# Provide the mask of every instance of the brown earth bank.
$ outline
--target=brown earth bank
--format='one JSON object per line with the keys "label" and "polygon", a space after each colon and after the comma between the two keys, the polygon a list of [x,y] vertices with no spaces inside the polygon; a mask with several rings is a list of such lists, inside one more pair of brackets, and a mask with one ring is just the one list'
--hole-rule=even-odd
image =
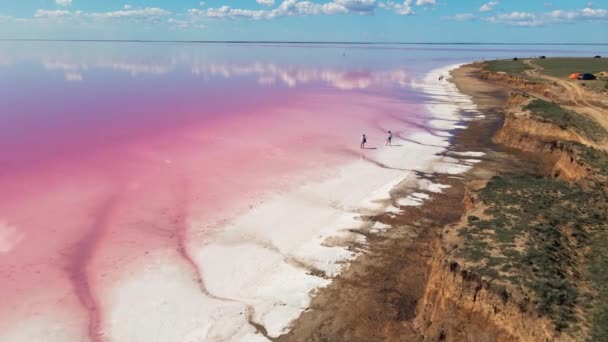
{"label": "brown earth bank", "polygon": [[[605,145],[605,131],[594,128],[604,124],[594,119],[598,114],[606,116],[607,112],[593,104],[580,110],[588,116],[580,117],[559,108],[569,103],[569,93],[559,97],[551,85],[539,84],[520,77],[484,70],[480,63],[463,68],[482,80],[506,86],[511,93],[504,107],[505,119],[492,140],[509,152],[517,154],[530,165],[536,160],[537,177],[519,177],[526,172],[516,171],[515,177],[493,180],[492,190],[482,191],[489,186],[487,181],[473,181],[466,185],[464,195],[465,214],[459,222],[446,226],[435,243],[425,295],[420,298],[414,327],[425,341],[607,341],[606,330],[605,279],[598,275],[607,262],[606,256],[588,256],[605,250],[594,245],[604,245],[606,234],[606,209],[608,205],[606,174],[608,155],[602,152]],[[562,117],[534,113],[535,108],[529,104],[538,98],[552,98],[551,103],[541,103],[544,109],[561,110],[567,118],[575,117],[595,127],[587,130],[576,122],[565,122]],[[597,221],[586,219],[586,213],[553,212],[546,207],[530,205],[530,197],[534,201],[547,201],[556,206],[577,210],[573,201],[598,212]],[[471,81],[456,72],[455,80],[461,91],[479,100],[479,95],[464,85]],[[548,239],[531,237],[540,226],[541,234],[553,235]],[[587,241],[577,239],[579,233],[571,227],[585,231]],[[517,222],[516,215],[536,222]],[[488,208],[494,202],[510,207]],[[547,195],[525,193],[539,191],[552,192]],[[525,270],[512,270],[513,265],[520,266]],[[502,200],[490,199],[497,194]],[[501,174],[509,174],[503,167]],[[512,183],[501,187],[500,183]]]}
{"label": "brown earth bank", "polygon": [[[425,292],[419,301],[414,326],[421,340],[430,341],[551,341],[555,340],[551,323],[528,312],[501,287],[494,284],[486,278],[462,266],[451,257],[451,253],[455,250],[459,239],[455,238],[467,215],[473,213],[483,217],[483,208],[471,191],[483,188],[487,182],[483,176],[476,179],[466,182],[462,200],[465,210],[460,221],[445,227],[433,245],[433,256],[429,261],[429,275]],[[550,127],[553,131],[547,131],[542,127],[535,126],[511,115],[504,116],[503,110],[519,108],[529,102],[529,97],[521,94],[521,90],[545,92],[546,88],[526,81],[522,82],[503,74],[495,74],[480,70],[480,65],[468,65],[453,72],[455,82],[461,92],[471,96],[484,113],[483,103],[489,100],[486,96],[485,89],[499,87],[505,94],[515,89],[502,101],[496,101],[493,111],[501,113],[492,119],[498,126],[490,140],[501,145],[491,147],[495,150],[493,172],[498,174],[511,173],[541,175],[553,170],[559,157],[543,154],[546,143],[527,138],[537,132],[541,135],[548,134],[547,141],[551,140],[553,134],[568,134]],[[531,144],[538,144],[540,148],[526,148],[521,151],[510,149]],[[483,169],[488,167],[482,163],[478,169]]]}
{"label": "brown earth bank", "polygon": [[[462,157],[452,152],[479,151],[486,153],[470,171],[458,176],[442,174],[419,174],[435,182],[450,185],[443,193],[427,193],[431,198],[419,207],[400,207],[396,202],[413,190],[396,188],[391,195],[391,203],[400,209],[401,213],[388,213],[366,218],[372,226],[375,222],[391,225],[390,229],[377,233],[357,232],[366,236],[368,244],[350,246],[355,250],[365,250],[348,268],[327,287],[318,290],[309,307],[293,325],[288,333],[273,340],[280,341],[558,341],[586,340],[593,328],[592,321],[578,302],[564,308],[567,314],[556,313],[555,307],[563,303],[538,298],[538,294],[531,290],[527,277],[514,281],[518,272],[488,269],[489,260],[507,262],[496,248],[482,240],[484,236],[467,233],[472,219],[480,222],[494,218],[480,194],[499,175],[536,180],[555,179],[565,182],[576,182],[594,187],[600,186],[600,192],[591,194],[602,202],[601,186],[608,192],[605,179],[596,175],[597,166],[589,161],[589,151],[582,149],[577,143],[599,146],[606,143],[585,135],[583,130],[572,129],[533,114],[526,107],[535,99],[559,99],[561,95],[549,84],[539,84],[529,80],[484,70],[479,62],[452,71],[453,81],[462,93],[472,96],[485,118],[472,120],[466,129],[458,132],[446,155],[464,162],[473,157]],[[559,266],[556,271],[565,280],[576,284],[579,295],[590,300],[600,295],[581,279],[584,252],[578,253],[572,227],[557,228],[559,239],[547,244],[566,243],[563,247],[548,246],[552,249],[569,251],[550,254],[547,260]],[[463,256],[477,240],[486,245],[485,258],[473,261]],[[527,232],[513,240],[507,251],[525,252],[524,243],[530,244]],[[532,269],[529,277],[538,281],[538,270]],[[544,314],[539,311],[540,304],[546,305]],[[473,256],[481,251],[472,249]]]}

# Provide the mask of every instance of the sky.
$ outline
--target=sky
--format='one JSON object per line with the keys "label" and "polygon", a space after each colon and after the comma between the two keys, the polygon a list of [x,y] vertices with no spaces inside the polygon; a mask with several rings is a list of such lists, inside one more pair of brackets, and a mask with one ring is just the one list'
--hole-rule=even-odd
{"label": "sky", "polygon": [[484,43],[608,43],[608,0],[591,1],[573,0],[404,0],[208,0],[204,1],[188,0],[0,0],[0,39],[130,39],[153,40],[222,40],[387,42]]}

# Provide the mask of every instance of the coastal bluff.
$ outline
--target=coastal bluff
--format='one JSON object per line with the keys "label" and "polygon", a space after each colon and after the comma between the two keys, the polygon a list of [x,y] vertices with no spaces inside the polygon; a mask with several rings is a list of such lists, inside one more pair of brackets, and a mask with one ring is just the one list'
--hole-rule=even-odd
{"label": "coastal bluff", "polygon": [[480,85],[484,83],[503,88],[507,96],[503,98],[498,121],[492,140],[503,159],[516,158],[525,166],[519,170],[499,167],[493,177],[470,181],[466,186],[462,198],[464,210],[460,221],[445,226],[433,246],[433,255],[429,262],[428,280],[424,294],[418,303],[415,326],[423,341],[600,341],[606,338],[606,288],[603,273],[608,264],[605,249],[607,233],[608,193],[608,163],[606,123],[598,113],[608,114],[608,110],[602,102],[603,91],[584,89],[578,84],[544,77],[545,70],[537,67],[533,61],[522,61],[522,65],[530,67],[519,73],[491,70],[485,62],[467,65],[454,72],[454,78],[461,91],[479,102],[487,97]]}

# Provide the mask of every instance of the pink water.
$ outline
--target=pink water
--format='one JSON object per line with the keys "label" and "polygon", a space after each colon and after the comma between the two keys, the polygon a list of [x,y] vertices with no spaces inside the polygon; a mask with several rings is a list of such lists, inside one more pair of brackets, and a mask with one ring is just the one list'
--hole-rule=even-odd
{"label": "pink water", "polygon": [[57,306],[73,313],[70,324],[85,325],[91,340],[102,340],[105,308],[101,288],[111,286],[131,271],[132,261],[145,262],[147,254],[160,249],[174,249],[182,262],[192,264],[193,273],[198,273],[189,249],[194,240],[198,245],[233,218],[274,195],[333,175],[339,167],[359,158],[359,135],[366,133],[372,147],[382,144],[387,129],[401,137],[425,128],[430,116],[424,109],[425,96],[411,89],[410,81],[421,78],[430,68],[491,56],[510,56],[512,50],[399,48],[332,46],[315,47],[271,46],[75,43],[0,43],[0,219],[0,291],[4,299],[0,312],[0,329],[7,329]]}

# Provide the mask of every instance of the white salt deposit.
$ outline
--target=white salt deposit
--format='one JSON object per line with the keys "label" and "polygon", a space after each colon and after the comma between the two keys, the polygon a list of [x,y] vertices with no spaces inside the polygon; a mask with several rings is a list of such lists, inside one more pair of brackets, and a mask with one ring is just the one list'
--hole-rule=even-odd
{"label": "white salt deposit", "polygon": [[[256,331],[255,325],[263,325],[271,338],[288,331],[289,325],[307,308],[316,289],[325,286],[336,276],[343,272],[357,255],[345,247],[353,243],[365,243],[365,238],[352,229],[367,229],[376,233],[389,227],[378,223],[372,225],[359,219],[359,213],[401,212],[389,202],[391,190],[400,184],[410,184],[414,188],[437,193],[449,186],[418,178],[413,171],[457,174],[469,170],[471,166],[453,158],[439,155],[449,146],[450,131],[460,126],[462,111],[476,112],[475,106],[469,97],[459,93],[454,84],[438,80],[440,75],[446,75],[458,65],[434,70],[421,82],[412,84],[429,95],[430,99],[427,109],[432,113],[431,128],[440,129],[432,134],[427,131],[419,131],[407,137],[407,141],[394,141],[403,146],[364,151],[364,157],[345,166],[332,178],[302,186],[294,190],[274,196],[232,221],[220,232],[188,246],[203,280],[203,292],[183,265],[170,264],[175,259],[168,255],[156,255],[157,262],[135,270],[109,294],[111,314],[107,335],[111,340],[132,341],[262,341],[267,339]],[[415,192],[396,203],[401,206],[420,206],[430,195],[423,192]],[[459,152],[460,155],[480,156],[479,152]],[[385,128],[379,127],[377,133],[385,132]]]}
{"label": "white salt deposit", "polygon": [[413,193],[412,196],[423,200],[426,199],[430,198],[431,197],[427,194],[423,193]]}
{"label": "white salt deposit", "polygon": [[485,153],[483,152],[465,151],[467,152],[453,152],[452,150],[451,154],[462,156],[479,157],[481,157],[485,155]]}
{"label": "white salt deposit", "polygon": [[418,206],[422,205],[422,200],[415,198],[411,196],[407,196],[407,197],[398,200],[398,204],[402,206]]}

